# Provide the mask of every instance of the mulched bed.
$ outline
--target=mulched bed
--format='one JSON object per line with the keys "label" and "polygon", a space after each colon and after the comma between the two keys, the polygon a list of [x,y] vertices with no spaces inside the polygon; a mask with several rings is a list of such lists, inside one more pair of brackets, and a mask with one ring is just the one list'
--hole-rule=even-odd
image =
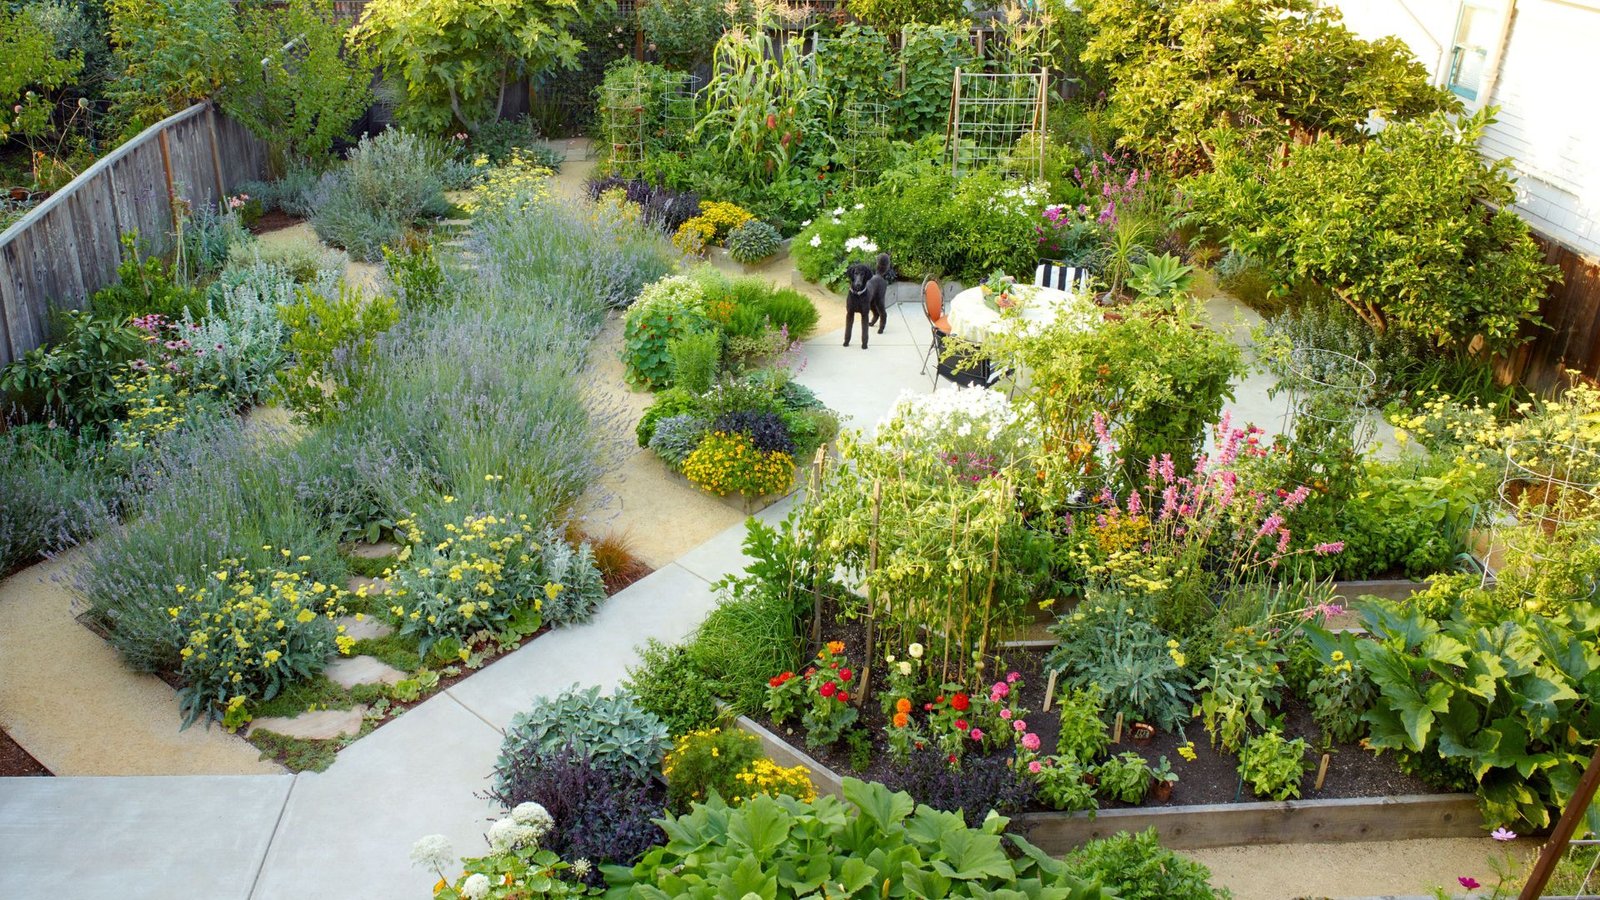
{"label": "mulched bed", "polygon": [[[1390,756],[1381,757],[1353,743],[1332,745],[1326,781],[1321,791],[1313,789],[1323,736],[1306,703],[1293,698],[1284,709],[1286,737],[1305,737],[1310,746],[1301,799],[1357,798],[1439,793],[1418,779],[1401,773]],[[1147,744],[1134,745],[1125,728],[1121,743],[1109,746],[1108,755],[1133,750],[1153,763],[1164,754],[1179,777],[1169,800],[1161,803],[1149,798],[1142,808],[1263,801],[1237,778],[1237,756],[1210,747],[1210,737],[1197,718],[1184,727],[1198,758],[1185,762],[1177,752],[1185,737],[1174,733],[1158,733]],[[805,747],[805,730],[794,720],[787,726],[774,726],[763,711],[752,718],[840,775],[893,783],[897,776],[884,737],[887,718],[882,712],[875,692],[861,705],[858,726],[868,728],[875,748],[871,765],[864,771],[852,770],[846,743],[819,749]],[[1044,749],[1053,752],[1060,728],[1056,711],[1042,712],[1047,677],[1043,671],[1044,649],[1014,648],[1003,651],[999,675],[1015,670],[1022,675],[1021,706],[1030,711],[1027,720],[1031,730],[1039,735]],[[864,624],[853,622],[830,624],[832,610],[824,610],[823,641],[844,641],[847,654],[859,669],[865,638]],[[1132,805],[1101,798],[1101,809],[1128,808]],[[873,686],[882,686],[881,662],[872,672]],[[1043,805],[1033,805],[1022,811],[1047,811]]]}
{"label": "mulched bed", "polygon": [[0,729],[0,777],[33,776],[53,776],[51,772],[34,758],[4,731]]}
{"label": "mulched bed", "polygon": [[263,214],[252,223],[248,229],[251,233],[258,236],[264,234],[296,226],[306,220],[289,215],[281,210],[276,209]]}

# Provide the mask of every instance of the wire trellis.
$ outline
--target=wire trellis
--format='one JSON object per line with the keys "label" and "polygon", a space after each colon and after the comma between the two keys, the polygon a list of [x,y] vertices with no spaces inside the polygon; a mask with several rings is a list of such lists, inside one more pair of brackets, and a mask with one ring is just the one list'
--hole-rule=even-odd
{"label": "wire trellis", "polygon": [[1531,439],[1513,442],[1507,446],[1503,474],[1497,490],[1498,514],[1493,517],[1488,558],[1493,564],[1484,566],[1483,580],[1486,587],[1493,579],[1497,590],[1511,590],[1526,598],[1544,595],[1581,599],[1594,596],[1600,584],[1566,564],[1576,551],[1592,549],[1600,539],[1600,453],[1578,443]]}
{"label": "wire trellis", "polygon": [[1371,366],[1356,357],[1336,351],[1311,347],[1300,347],[1290,350],[1280,388],[1288,391],[1289,399],[1284,431],[1288,435],[1313,428],[1325,432],[1348,429],[1354,449],[1360,450],[1371,440],[1374,430],[1369,407],[1378,378]]}
{"label": "wire trellis", "polygon": [[645,160],[648,134],[648,111],[651,105],[651,82],[637,71],[633,79],[614,79],[603,84],[600,89],[601,97],[599,126],[615,172],[630,176],[638,174]]}
{"label": "wire trellis", "polygon": [[874,171],[883,163],[889,152],[889,110],[886,104],[870,101],[853,101],[843,116],[841,146],[850,177],[850,185],[854,187],[861,172]]}
{"label": "wire trellis", "polygon": [[951,103],[947,127],[946,152],[954,178],[994,164],[1009,172],[1030,178],[1041,178],[1043,171],[1048,83],[1048,74],[1043,70],[1027,73],[989,73],[966,71],[958,67],[953,74]]}

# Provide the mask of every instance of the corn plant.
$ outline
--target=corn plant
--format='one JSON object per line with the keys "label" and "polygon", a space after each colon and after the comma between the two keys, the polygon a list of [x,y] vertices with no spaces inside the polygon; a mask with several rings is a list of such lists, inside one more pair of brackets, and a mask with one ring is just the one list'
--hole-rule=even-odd
{"label": "corn plant", "polygon": [[825,152],[834,143],[822,126],[832,114],[832,99],[823,89],[812,60],[803,52],[803,37],[793,35],[780,46],[759,22],[754,29],[729,31],[719,42],[714,53],[714,75],[703,93],[705,111],[692,132],[692,140],[720,154],[731,169],[749,182],[782,180],[801,157],[799,152],[809,137],[815,149]]}

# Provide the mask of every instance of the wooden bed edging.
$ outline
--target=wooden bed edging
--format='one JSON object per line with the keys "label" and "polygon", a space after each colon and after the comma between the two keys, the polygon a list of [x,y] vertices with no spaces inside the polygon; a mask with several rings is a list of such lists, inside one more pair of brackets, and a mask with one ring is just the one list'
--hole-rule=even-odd
{"label": "wooden bed edging", "polygon": [[[1012,827],[1048,853],[1059,856],[1089,841],[1122,832],[1138,832],[1155,827],[1164,846],[1180,850],[1243,845],[1402,840],[1424,838],[1479,837],[1485,834],[1476,796],[1468,794],[1443,794],[1272,802],[1257,802],[1103,810],[1090,819],[1089,813],[1041,812],[1014,815]],[[736,726],[758,737],[767,756],[782,767],[807,766],[818,794],[842,795],[842,779],[817,760],[746,716],[736,718]]]}

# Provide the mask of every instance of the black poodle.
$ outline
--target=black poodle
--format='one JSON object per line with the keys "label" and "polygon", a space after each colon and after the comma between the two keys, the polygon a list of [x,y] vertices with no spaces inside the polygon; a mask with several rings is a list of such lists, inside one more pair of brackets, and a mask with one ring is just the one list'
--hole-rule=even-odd
{"label": "black poodle", "polygon": [[849,346],[856,315],[862,316],[861,348],[868,349],[868,333],[875,323],[878,327],[878,333],[883,334],[887,319],[885,299],[888,285],[887,276],[890,270],[890,256],[886,253],[878,256],[876,270],[864,264],[856,263],[847,267],[846,274],[850,286],[846,300],[847,313],[844,346]]}

